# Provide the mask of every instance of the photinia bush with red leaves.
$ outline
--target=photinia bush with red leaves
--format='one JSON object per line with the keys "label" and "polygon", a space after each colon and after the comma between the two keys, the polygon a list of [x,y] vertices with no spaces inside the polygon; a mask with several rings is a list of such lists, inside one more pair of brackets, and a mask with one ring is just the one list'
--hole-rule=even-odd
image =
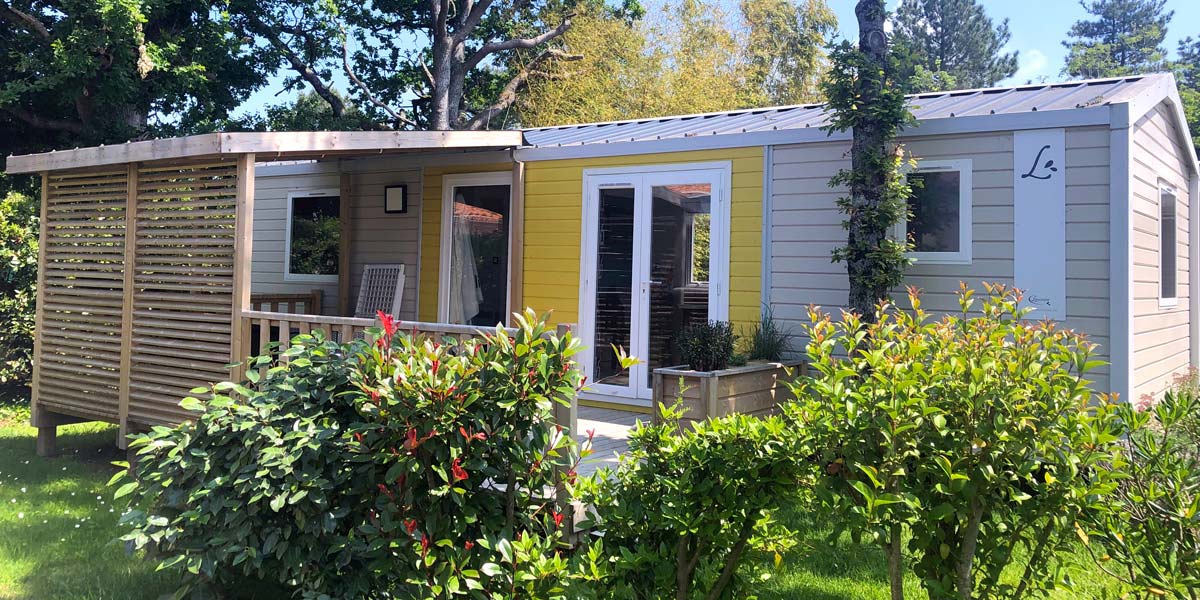
{"label": "photinia bush with red leaves", "polygon": [[569,433],[551,420],[555,405],[568,403],[583,383],[571,360],[579,345],[572,336],[557,337],[530,312],[518,320],[515,335],[498,333],[453,344],[401,333],[386,315],[381,316],[383,330],[377,343],[369,348],[351,377],[359,419],[350,429],[357,483],[374,491],[367,521],[357,528],[358,554],[369,559],[373,569],[405,574],[399,583],[408,593],[427,588],[435,596],[474,589],[490,597],[509,597],[515,586],[528,584],[525,574],[514,578],[511,541],[529,536],[556,541],[564,519],[554,497],[555,486],[573,487],[578,457]]}

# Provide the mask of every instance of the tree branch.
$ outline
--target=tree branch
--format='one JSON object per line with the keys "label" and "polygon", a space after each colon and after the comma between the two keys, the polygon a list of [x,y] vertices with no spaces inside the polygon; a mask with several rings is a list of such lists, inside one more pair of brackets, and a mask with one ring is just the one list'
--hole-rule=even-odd
{"label": "tree branch", "polygon": [[487,56],[499,52],[516,49],[527,49],[536,47],[560,36],[570,29],[573,14],[566,16],[558,26],[551,30],[530,38],[519,38],[495,42],[487,42],[471,55],[464,63],[465,72],[469,72],[481,63]]}
{"label": "tree branch", "polygon": [[329,104],[334,117],[341,117],[345,110],[345,104],[308,64],[279,36],[276,29],[256,16],[248,14],[247,18],[251,25],[251,33],[262,36],[277,50],[281,52],[288,61],[295,72],[312,87],[315,93]]}
{"label": "tree branch", "polygon": [[384,111],[394,120],[399,123],[414,127],[418,124],[406,116],[401,112],[397,112],[385,103],[381,101],[372,94],[369,88],[352,70],[350,63],[347,39],[345,28],[339,25],[342,33],[342,48],[343,68],[349,80],[357,86],[367,100]]}
{"label": "tree branch", "polygon": [[47,27],[40,20],[29,14],[12,7],[6,2],[0,4],[0,16],[14,24],[25,29],[39,37],[44,41],[49,41],[52,37]]}
{"label": "tree branch", "polygon": [[454,40],[456,44],[460,44],[466,41],[472,31],[477,28],[487,10],[491,7],[493,0],[479,0],[479,2],[472,7],[463,20],[462,24],[453,34]]}
{"label": "tree branch", "polygon": [[537,66],[551,58],[568,61],[583,59],[582,55],[572,55],[557,49],[546,49],[531,61],[507,83],[498,96],[496,102],[476,113],[465,125],[463,129],[478,130],[486,127],[493,117],[507,109],[516,101],[518,92],[527,82],[530,77],[540,72],[536,70]]}
{"label": "tree branch", "polygon": [[10,106],[2,108],[3,110],[34,128],[72,133],[78,135],[88,134],[91,130],[81,122],[39,116],[23,108]]}

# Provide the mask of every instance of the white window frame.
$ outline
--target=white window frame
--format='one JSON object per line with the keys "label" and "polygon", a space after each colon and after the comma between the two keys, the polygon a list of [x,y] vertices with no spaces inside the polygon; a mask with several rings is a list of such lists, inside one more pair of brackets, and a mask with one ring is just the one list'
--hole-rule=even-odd
{"label": "white window frame", "polygon": [[[1157,212],[1159,245],[1158,252],[1158,302],[1160,308],[1173,308],[1178,305],[1179,287],[1179,213],[1179,194],[1177,188],[1164,180],[1160,179],[1158,183],[1158,195],[1156,203]],[[1174,196],[1174,209],[1175,215],[1173,221],[1175,229],[1175,246],[1172,256],[1174,263],[1175,280],[1174,295],[1169,297],[1163,295],[1162,275],[1164,270],[1162,251],[1162,240],[1164,232],[1163,205],[1163,196],[1166,192]]]}
{"label": "white window frame", "polygon": [[290,259],[292,243],[293,209],[295,198],[323,197],[337,197],[339,202],[339,220],[342,213],[340,205],[342,201],[340,189],[321,189],[317,190],[290,192],[286,200],[285,237],[283,251],[283,275],[284,281],[293,282],[304,282],[337,283],[340,273],[331,275],[303,274],[293,274],[290,269]]}
{"label": "white window frame", "polygon": [[[927,252],[913,251],[908,253],[909,257],[914,259],[917,264],[970,264],[972,260],[972,231],[973,227],[972,208],[972,194],[973,190],[972,177],[973,164],[971,159],[958,159],[954,160],[919,160],[914,168],[904,169],[904,174],[927,172],[945,172],[954,171],[959,173],[959,252]],[[897,240],[905,240],[907,235],[907,218],[903,218],[895,227],[893,234]]]}
{"label": "white window frame", "polygon": [[453,214],[453,198],[454,190],[459,187],[488,186],[508,186],[510,190],[507,236],[508,256],[506,271],[505,311],[506,321],[511,320],[512,278],[512,259],[514,251],[512,244],[513,223],[512,218],[514,181],[511,171],[497,171],[459,174],[447,174],[442,177],[442,198],[439,265],[438,306],[438,321],[444,323],[448,322],[449,312],[451,257],[453,242],[452,236]]}

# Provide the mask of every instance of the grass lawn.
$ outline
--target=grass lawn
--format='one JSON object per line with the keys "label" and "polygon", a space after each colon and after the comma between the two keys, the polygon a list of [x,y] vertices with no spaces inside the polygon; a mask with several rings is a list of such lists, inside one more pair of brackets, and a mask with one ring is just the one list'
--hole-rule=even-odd
{"label": "grass lawn", "polygon": [[[780,519],[803,534],[805,540],[786,556],[779,572],[767,582],[759,594],[760,600],[808,599],[815,600],[886,600],[889,596],[885,556],[881,550],[873,546],[857,545],[846,539],[834,546],[825,542],[829,529],[813,524],[810,517],[785,513]],[[1119,588],[1112,579],[1098,570],[1081,547],[1069,573],[1076,586],[1073,591],[1059,590],[1049,596],[1057,600],[1120,598]],[[917,579],[910,574],[905,580],[905,597],[915,599],[927,598]],[[1004,573],[1011,582],[1021,575],[1016,567]]]}
{"label": "grass lawn", "polygon": [[51,600],[66,599],[100,600],[127,599],[154,599],[175,589],[173,576],[155,572],[154,564],[127,555],[123,545],[113,542],[119,534],[117,522],[121,508],[114,508],[107,482],[113,473],[112,460],[124,460],[124,453],[115,449],[116,428],[107,425],[83,424],[59,428],[60,457],[46,460],[34,455],[35,429],[28,426],[28,412],[0,407],[0,600],[25,599]]}
{"label": "grass lawn", "polygon": [[[94,600],[154,599],[174,591],[175,576],[156,572],[153,563],[127,555],[122,544],[112,541],[121,534],[116,524],[121,509],[111,505],[111,490],[104,485],[115,470],[109,463],[125,458],[114,446],[115,428],[107,425],[85,424],[62,427],[59,434],[60,458],[40,459],[34,454],[35,430],[27,425],[28,413],[0,407],[0,600],[30,599],[45,600],[72,599]],[[845,542],[832,547],[823,542],[824,530],[800,515],[785,515],[791,526],[806,532],[802,543],[788,555],[779,572],[759,591],[761,600],[805,599],[818,600],[875,600],[888,598],[884,555],[876,548]],[[1072,575],[1080,586],[1073,592],[1061,592],[1053,598],[1116,598],[1115,588],[1080,556],[1080,566]],[[917,581],[911,578],[906,583],[907,597],[924,598]]]}

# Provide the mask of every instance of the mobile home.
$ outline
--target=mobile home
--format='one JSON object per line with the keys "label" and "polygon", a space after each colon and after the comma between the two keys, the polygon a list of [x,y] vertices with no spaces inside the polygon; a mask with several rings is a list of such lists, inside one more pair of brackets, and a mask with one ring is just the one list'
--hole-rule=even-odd
{"label": "mobile home", "polygon": [[[801,324],[810,303],[834,310],[846,303],[848,277],[829,255],[845,238],[829,177],[849,164],[849,134],[826,133],[823,107],[804,105],[512,131],[227,133],[8,157],[9,173],[42,173],[44,206],[34,388],[35,424],[47,428],[69,420],[98,419],[135,427],[183,418],[176,401],[192,386],[229,375],[224,364],[257,349],[274,329],[352,335],[373,322],[355,314],[372,268],[404,266],[393,308],[399,317],[429,331],[458,332],[493,326],[521,307],[552,311],[555,322],[572,325],[590,349],[581,361],[592,387],[579,401],[642,410],[649,406],[651,369],[678,363],[672,340],[681,327],[696,320],[725,319],[747,328],[766,306],[791,327]],[[958,283],[1003,282],[1020,287],[1037,315],[1088,333],[1110,365],[1095,374],[1096,387],[1132,398],[1161,392],[1173,376],[1198,363],[1198,295],[1193,288],[1197,163],[1173,76],[1157,75],[924,94],[909,99],[919,123],[901,138],[918,162],[908,176],[923,180],[912,202],[913,218],[896,232],[914,238],[916,260],[906,281],[925,290],[927,307],[953,311]],[[609,346],[628,348],[645,363],[622,371]]]}

